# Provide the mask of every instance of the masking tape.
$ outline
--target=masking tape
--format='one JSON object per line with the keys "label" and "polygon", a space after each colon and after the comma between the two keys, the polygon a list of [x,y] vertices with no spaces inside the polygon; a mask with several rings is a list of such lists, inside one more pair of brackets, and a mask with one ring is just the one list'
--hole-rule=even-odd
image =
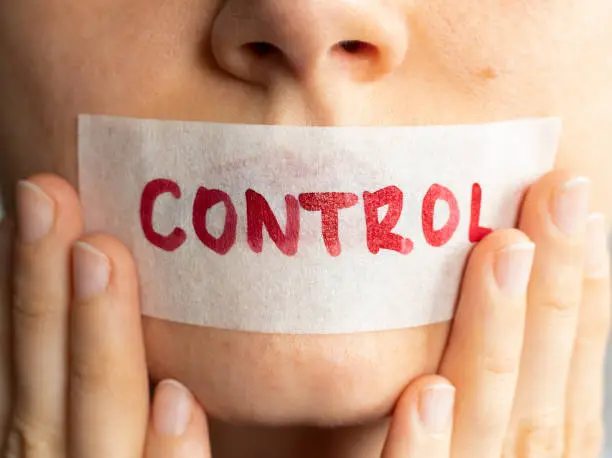
{"label": "masking tape", "polygon": [[79,157],[80,189],[87,230],[108,232],[120,238],[133,252],[139,271],[143,315],[208,327],[270,333],[348,333],[419,326],[452,319],[465,261],[472,245],[493,229],[514,227],[523,193],[530,184],[553,166],[561,129],[559,118],[529,119],[474,125],[403,127],[312,127],[245,125],[134,119],[83,115],[79,119]]}

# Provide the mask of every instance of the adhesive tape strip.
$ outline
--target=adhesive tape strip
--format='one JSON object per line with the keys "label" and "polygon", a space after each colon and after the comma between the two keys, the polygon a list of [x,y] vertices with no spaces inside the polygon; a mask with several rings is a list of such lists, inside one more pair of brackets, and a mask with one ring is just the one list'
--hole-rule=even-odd
{"label": "adhesive tape strip", "polygon": [[327,334],[380,330],[424,325],[451,319],[468,250],[492,228],[514,227],[524,188],[553,166],[561,129],[558,118],[528,119],[477,125],[406,127],[311,127],[243,125],[150,120],[82,115],[79,120],[80,189],[87,229],[115,234],[133,251],[140,272],[143,314],[173,321],[211,327],[259,332]]}

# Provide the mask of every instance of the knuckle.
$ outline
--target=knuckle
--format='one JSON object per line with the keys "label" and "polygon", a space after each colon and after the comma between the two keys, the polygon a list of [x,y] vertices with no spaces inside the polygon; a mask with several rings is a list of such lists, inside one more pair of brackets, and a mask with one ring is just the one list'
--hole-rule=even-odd
{"label": "knuckle", "polygon": [[61,312],[66,301],[64,289],[63,285],[57,284],[50,287],[38,284],[33,284],[30,278],[24,275],[16,275],[12,298],[12,307],[14,315],[17,319],[22,319],[27,322],[33,322],[45,321]]}
{"label": "knuckle", "polygon": [[604,439],[604,428],[601,420],[585,422],[579,424],[571,423],[566,426],[566,449],[565,453],[567,458],[597,458],[600,454],[603,447]]}
{"label": "knuckle", "polygon": [[13,313],[16,320],[20,320],[26,322],[37,322],[46,321],[57,314],[57,310],[53,306],[54,300],[46,300],[40,297],[25,297],[19,294],[14,294],[12,302]]}
{"label": "knuckle", "polygon": [[598,347],[605,344],[610,333],[609,323],[604,321],[602,322],[593,322],[580,328],[575,340],[575,346],[576,350],[597,348]]}
{"label": "knuckle", "polygon": [[566,313],[570,313],[578,309],[582,298],[572,294],[564,294],[560,293],[558,294],[550,295],[543,299],[540,303],[543,308],[555,310],[559,312]]}
{"label": "knuckle", "polygon": [[497,375],[502,375],[513,376],[518,373],[520,363],[518,358],[516,357],[501,355],[485,355],[482,359],[482,365],[485,371]]}
{"label": "knuckle", "polygon": [[563,312],[571,313],[578,309],[582,301],[582,276],[580,271],[571,266],[559,266],[553,271],[548,272],[541,278],[536,295],[537,302],[541,304],[542,307]]}
{"label": "knuckle", "polygon": [[518,432],[514,446],[514,450],[515,456],[522,458],[559,458],[563,457],[565,446],[564,441],[565,429],[563,424],[539,419],[523,425]]}
{"label": "knuckle", "polygon": [[23,443],[23,436],[15,430],[11,430],[8,435],[6,441],[4,445],[4,458],[22,458],[27,456],[23,451],[25,447]]}
{"label": "knuckle", "polygon": [[7,436],[4,446],[4,458],[24,458],[55,457],[66,456],[64,443],[61,437],[56,434],[51,434],[48,429],[41,427],[37,427],[28,422],[22,421],[15,417],[12,427]]}
{"label": "knuckle", "polygon": [[110,386],[109,374],[112,374],[112,368],[102,359],[95,359],[95,360],[72,362],[70,372],[70,390],[74,393],[89,393],[109,390]]}

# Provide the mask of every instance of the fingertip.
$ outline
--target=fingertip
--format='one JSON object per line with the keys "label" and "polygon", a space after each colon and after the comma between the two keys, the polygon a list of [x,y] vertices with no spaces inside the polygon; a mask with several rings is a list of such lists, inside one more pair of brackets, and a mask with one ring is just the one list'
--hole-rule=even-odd
{"label": "fingertip", "polygon": [[188,389],[178,381],[171,379],[165,379],[156,386],[151,415],[149,433],[146,446],[146,458],[204,458],[210,456],[210,449],[206,417],[203,409]]}
{"label": "fingertip", "polygon": [[476,249],[487,251],[496,251],[518,243],[528,243],[532,241],[525,233],[517,229],[510,228],[508,229],[502,229],[493,232],[486,237],[477,245]]}
{"label": "fingertip", "polygon": [[155,390],[153,405],[153,416],[152,421],[155,434],[162,437],[179,437],[185,434],[192,419],[194,407],[194,401],[193,397],[187,388],[177,381],[172,379],[166,379],[159,383]]}
{"label": "fingertip", "polygon": [[[90,252],[99,254],[99,262],[103,265],[104,259],[108,260],[109,268],[108,289],[117,291],[120,294],[128,291],[132,293],[136,292],[137,278],[136,267],[132,256],[128,248],[120,241],[115,237],[105,234],[96,233],[85,236],[79,239],[73,246],[73,261],[75,281],[79,281],[79,275],[84,272],[78,269],[83,265],[77,261],[77,253],[84,248]],[[99,272],[101,269],[91,269]]]}
{"label": "fingertip", "polygon": [[504,229],[493,232],[483,239],[480,243],[476,245],[469,258],[467,272],[468,275],[474,271],[486,268],[486,264],[494,254],[505,250],[513,249],[528,248],[532,250],[536,248],[531,239],[522,231],[515,229]]}
{"label": "fingertip", "polygon": [[[591,178],[566,169],[560,169],[549,172],[534,183],[528,190],[521,210],[519,227],[536,238],[545,234],[555,240],[564,241],[569,237],[570,241],[582,232],[578,229],[584,225],[582,221],[578,222],[578,215],[569,217],[560,213],[559,203],[561,196],[566,195],[571,191],[581,190],[581,198],[580,212],[587,212],[589,205],[589,198],[591,186]],[[573,197],[572,206],[578,205],[577,197]],[[567,209],[563,208],[563,214]]]}
{"label": "fingertip", "polygon": [[438,375],[426,375],[415,380],[404,390],[396,405],[383,453],[383,458],[394,458],[400,456],[417,458],[428,452],[432,456],[445,456],[449,448],[454,412],[455,397],[456,389],[448,379]]}
{"label": "fingertip", "polygon": [[582,179],[585,178],[568,169],[559,168],[561,169],[555,169],[543,175],[531,185],[526,195],[526,200],[532,198],[537,195],[541,195],[543,193],[549,193],[565,184],[577,179]]}
{"label": "fingertip", "polygon": [[57,175],[46,173],[31,176],[25,180],[19,181],[17,187],[28,184],[40,190],[54,202],[56,206],[56,228],[62,232],[68,231],[72,234],[78,234],[82,232],[83,226],[82,210],[78,194],[74,187],[65,179]]}
{"label": "fingertip", "polygon": [[125,266],[133,266],[133,259],[129,250],[120,240],[113,236],[101,233],[92,233],[94,234],[89,234],[79,239],[79,242],[88,244],[94,247],[108,257],[115,264]]}
{"label": "fingertip", "polygon": [[441,389],[451,391],[454,396],[455,388],[451,382],[446,378],[437,374],[435,375],[425,375],[413,381],[404,391],[400,397],[396,405],[396,411],[399,416],[405,418],[409,418],[415,414],[418,416],[424,394],[429,390],[436,390]]}
{"label": "fingertip", "polygon": [[409,409],[415,412],[417,416],[423,418],[424,408],[429,393],[434,392],[449,392],[454,400],[455,388],[451,382],[446,378],[439,375],[427,375],[414,381],[403,394],[398,403],[398,408],[403,409],[406,414]]}
{"label": "fingertip", "polygon": [[25,180],[20,181],[19,183],[28,183],[35,186],[42,191],[54,201],[63,212],[71,213],[76,212],[80,214],[81,209],[81,205],[79,200],[79,196],[75,188],[65,179],[59,176],[48,173],[40,173],[42,174],[33,175]]}
{"label": "fingertip", "polygon": [[522,328],[526,306],[526,301],[536,249],[535,244],[521,231],[514,229],[496,231],[481,242],[482,246],[477,246],[469,259],[462,284],[459,303],[456,314],[453,334],[461,336],[474,326],[475,320],[485,319],[486,335],[505,329],[516,331]]}
{"label": "fingertip", "polygon": [[422,390],[432,386],[449,387],[449,389],[454,389],[453,384],[446,378],[440,375],[433,374],[431,375],[424,375],[412,381],[402,393],[396,405],[396,409],[405,409],[408,405],[417,400]]}
{"label": "fingertip", "polygon": [[208,419],[203,407],[192,394],[192,412],[191,421],[186,435],[193,444],[194,449],[189,453],[184,454],[184,458],[191,458],[195,457],[202,458],[209,458],[211,455],[211,449],[208,423]]}
{"label": "fingertip", "polygon": [[50,173],[39,173],[30,176],[24,180],[37,186],[50,195],[56,196],[67,195],[71,194],[76,195],[76,192],[73,186],[64,178],[58,175]]}

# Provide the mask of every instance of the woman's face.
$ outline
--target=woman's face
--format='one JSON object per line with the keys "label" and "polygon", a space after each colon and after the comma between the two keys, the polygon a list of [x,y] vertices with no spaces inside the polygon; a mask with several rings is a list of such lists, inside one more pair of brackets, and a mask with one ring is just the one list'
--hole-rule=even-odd
{"label": "woman's face", "polygon": [[[76,116],[81,113],[237,123],[331,125],[409,125],[475,123],[538,116],[562,116],[565,130],[557,164],[592,176],[595,190],[593,208],[611,214],[612,180],[606,179],[612,170],[612,3],[608,0],[518,0],[509,2],[484,0],[162,0],[3,0],[0,4],[0,177],[8,194],[16,180],[38,171],[55,171],[76,182]],[[316,336],[251,334],[187,326],[146,318],[144,324],[152,378],[174,377],[189,385],[211,415],[235,420],[264,423],[306,423],[331,424],[361,422],[388,413],[401,389],[416,375],[436,370],[450,325],[446,323],[403,330],[347,335]]]}

